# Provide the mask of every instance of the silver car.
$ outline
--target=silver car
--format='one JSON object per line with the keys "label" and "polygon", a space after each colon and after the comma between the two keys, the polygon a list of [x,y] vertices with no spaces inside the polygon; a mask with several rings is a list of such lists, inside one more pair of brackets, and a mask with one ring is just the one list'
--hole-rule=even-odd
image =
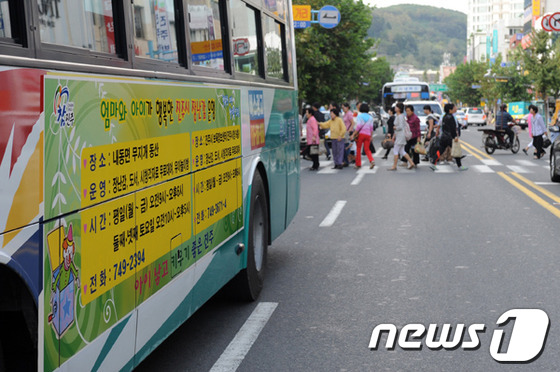
{"label": "silver car", "polygon": [[466,116],[467,124],[470,125],[478,125],[476,126],[486,125],[486,116],[483,111],[482,109],[478,108],[474,107],[476,108],[468,108],[466,112]]}

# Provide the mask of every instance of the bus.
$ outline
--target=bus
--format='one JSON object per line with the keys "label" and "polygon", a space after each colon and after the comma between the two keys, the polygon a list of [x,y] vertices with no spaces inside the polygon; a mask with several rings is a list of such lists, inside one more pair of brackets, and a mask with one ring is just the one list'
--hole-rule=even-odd
{"label": "bus", "polygon": [[263,287],[268,245],[284,231],[298,210],[300,186],[299,137],[294,37],[290,1],[216,0],[87,0],[0,0],[0,255],[0,370],[131,370],[224,285],[246,300],[255,300]]}
{"label": "bus", "polygon": [[397,102],[430,100],[430,91],[429,84],[424,82],[420,82],[418,78],[410,77],[404,78],[395,78],[393,82],[389,82],[383,85],[381,93],[381,100],[383,109],[387,111]]}

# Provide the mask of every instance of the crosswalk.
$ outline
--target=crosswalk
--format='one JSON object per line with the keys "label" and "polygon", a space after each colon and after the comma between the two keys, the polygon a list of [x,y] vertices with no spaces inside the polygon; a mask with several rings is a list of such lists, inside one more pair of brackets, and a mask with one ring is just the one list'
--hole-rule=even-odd
{"label": "crosswalk", "polygon": [[[549,160],[545,159],[534,161],[523,159],[515,160],[513,165],[506,165],[495,159],[485,159],[477,160],[470,158],[483,164],[465,164],[469,167],[469,171],[485,174],[500,172],[506,170],[521,174],[527,174],[534,173],[540,168],[549,169]],[[376,174],[379,169],[384,169],[392,166],[392,160],[376,160],[376,165],[373,169],[369,169],[369,163],[365,162],[362,168],[357,170],[353,169],[352,166],[341,170],[337,169],[331,169],[335,166],[332,161],[321,162],[319,171],[317,173],[322,175],[335,174],[342,172],[354,171],[361,178],[368,174]],[[449,162],[448,164],[442,163],[437,165],[437,170],[433,171],[429,168],[429,162],[421,162],[418,166],[418,170],[429,170],[435,173],[454,173],[459,171],[454,162]],[[408,175],[416,172],[407,170]],[[399,170],[406,170],[405,167],[399,167]],[[306,166],[305,161],[301,165]]]}

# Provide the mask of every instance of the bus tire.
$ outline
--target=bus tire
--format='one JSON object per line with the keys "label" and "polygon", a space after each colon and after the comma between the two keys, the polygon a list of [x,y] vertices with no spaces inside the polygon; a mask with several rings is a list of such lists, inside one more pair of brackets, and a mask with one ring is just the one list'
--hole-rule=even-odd
{"label": "bus tire", "polygon": [[247,266],[243,271],[239,272],[234,280],[234,287],[237,297],[242,300],[255,301],[258,297],[263,287],[267,257],[268,241],[268,204],[263,180],[258,170],[254,176],[251,189],[250,209],[248,229],[247,256]]}

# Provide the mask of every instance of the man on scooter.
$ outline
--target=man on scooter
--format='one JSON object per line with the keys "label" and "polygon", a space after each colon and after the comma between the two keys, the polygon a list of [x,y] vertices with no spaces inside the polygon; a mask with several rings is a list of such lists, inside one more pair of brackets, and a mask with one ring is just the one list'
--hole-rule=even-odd
{"label": "man on scooter", "polygon": [[505,131],[508,137],[509,141],[509,145],[510,149],[513,145],[514,139],[514,133],[508,124],[510,122],[516,123],[512,116],[507,112],[507,105],[503,104],[500,108],[499,112],[496,116],[496,130],[500,129]]}

